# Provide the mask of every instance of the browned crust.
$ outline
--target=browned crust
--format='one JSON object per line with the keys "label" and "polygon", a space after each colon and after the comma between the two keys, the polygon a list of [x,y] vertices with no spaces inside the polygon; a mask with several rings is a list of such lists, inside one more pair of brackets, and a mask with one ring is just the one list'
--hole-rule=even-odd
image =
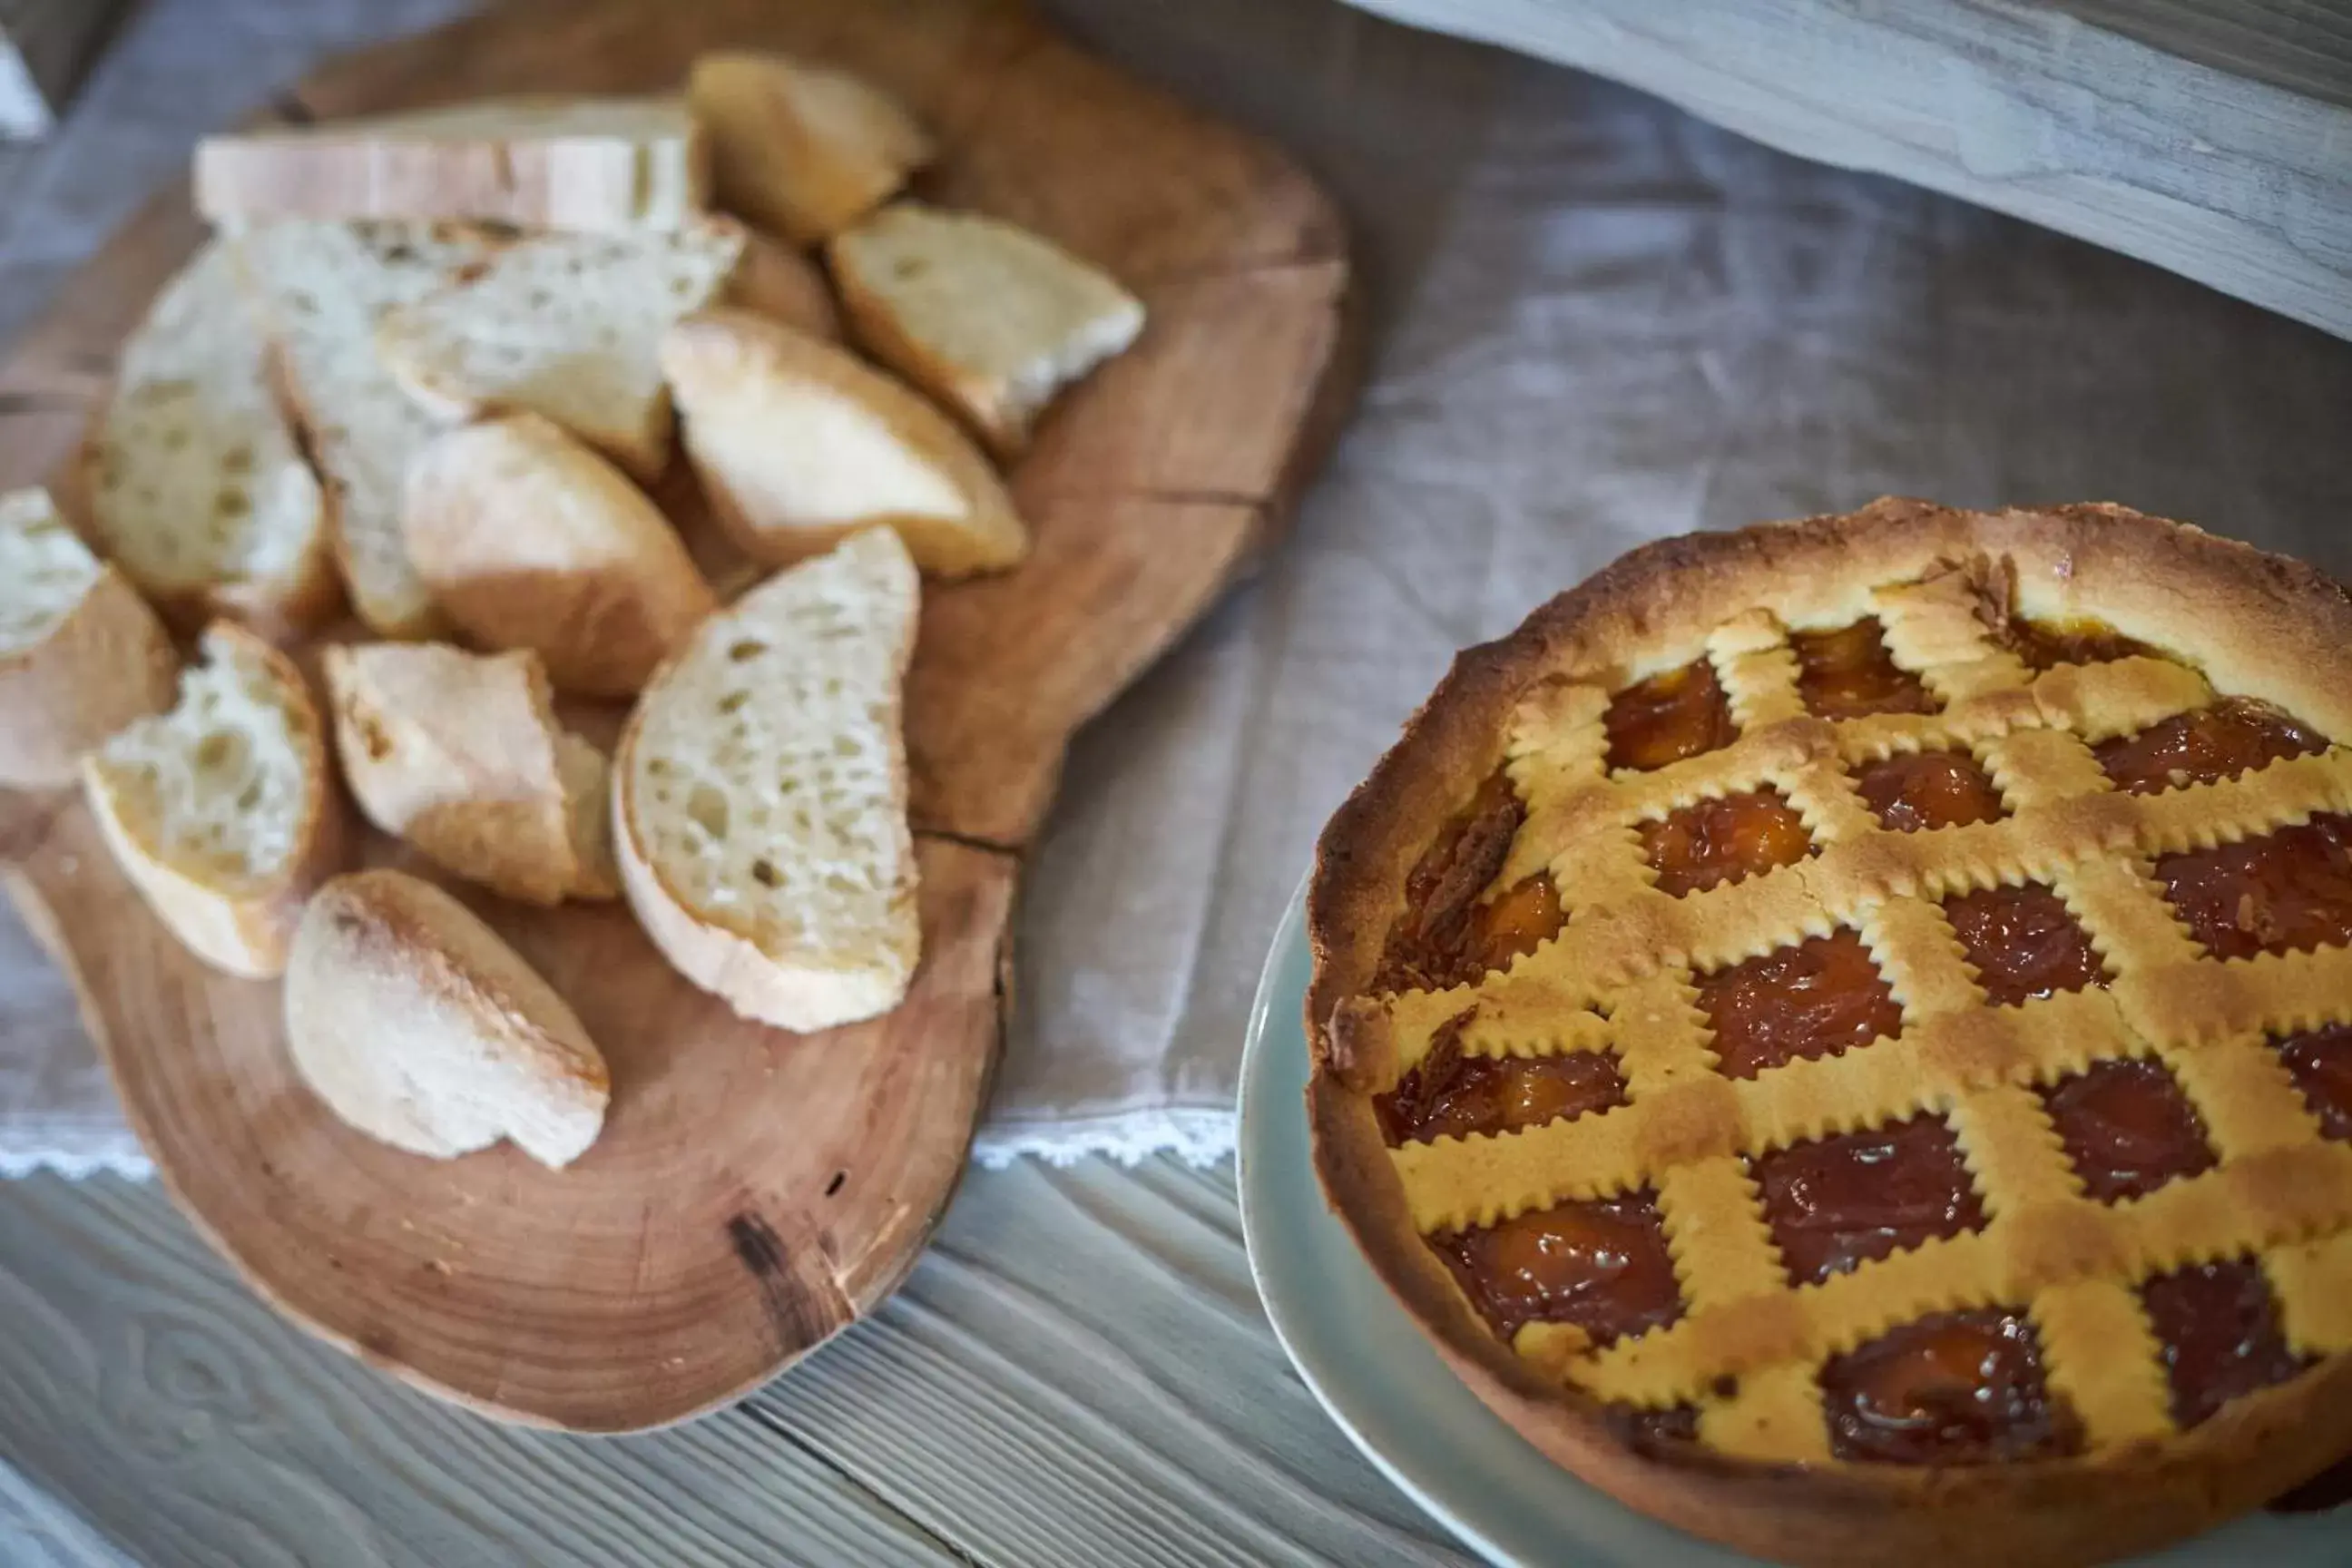
{"label": "browned crust", "polygon": [[2014,560],[2027,604],[2096,616],[2144,643],[2192,655],[2219,689],[2266,696],[2337,736],[2352,736],[2352,597],[2310,566],[2108,503],[1980,513],[1888,498],[1855,512],[1664,540],[1638,549],[1540,607],[1507,637],[1466,650],[1321,835],[1307,895],[1313,966],[1305,1021],[1315,1064],[1306,1100],[1318,1175],[1328,1198],[1380,1276],[1475,1393],[1552,1459],[1630,1504],[1694,1532],[1783,1562],[1828,1564],[1885,1563],[1912,1553],[1937,1563],[2059,1564],[2106,1560],[2206,1529],[2318,1473],[2352,1445],[2352,1355],[2335,1357],[2313,1374],[2237,1401],[2190,1433],[2071,1459],[1956,1470],[1772,1466],[1707,1452],[1646,1455],[1621,1441],[1594,1400],[1552,1382],[1495,1337],[1419,1236],[1373,1110],[1368,1087],[1389,1078],[1385,1031],[1341,1005],[1369,987],[1412,862],[1501,759],[1509,709],[1528,684],[1554,674],[1622,685],[1627,650],[1694,658],[1706,633],[1758,603],[1778,602],[1801,619],[1809,592],[1828,606],[1842,586],[1917,575],[1937,562],[1985,554]]}

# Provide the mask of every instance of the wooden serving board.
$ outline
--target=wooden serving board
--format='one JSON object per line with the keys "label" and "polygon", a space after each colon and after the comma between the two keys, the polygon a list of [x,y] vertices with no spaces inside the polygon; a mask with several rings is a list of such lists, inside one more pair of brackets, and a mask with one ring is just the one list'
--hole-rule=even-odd
{"label": "wooden serving board", "polygon": [[[604,1432],[667,1424],[740,1395],[874,1307],[909,1269],[955,1187],[1003,1038],[1010,915],[1024,854],[1041,825],[1068,738],[1196,619],[1271,537],[1346,401],[1349,271],[1341,226],[1325,196],[1276,153],[1086,56],[1013,5],[950,0],[530,0],[329,66],[280,101],[286,115],[324,119],[502,93],[668,90],[708,48],[768,46],[839,61],[902,94],[938,132],[945,153],[919,194],[1023,222],[1111,270],[1148,302],[1145,336],[1052,413],[1012,484],[1037,535],[1034,558],[1013,574],[927,591],[908,705],[925,952],[911,996],[885,1019],[803,1037],[750,1025],[670,972],[619,904],[534,911],[456,888],[568,997],[611,1060],[615,1090],[603,1138],[569,1172],[550,1173],[505,1146],[446,1163],[409,1156],[343,1129],[293,1078],[282,1040],[278,986],[219,976],[181,951],[118,874],[78,797],[16,798],[0,816],[0,860],[27,920],[71,973],[130,1118],[182,1206],[266,1298],[322,1336],[429,1391],[510,1420]],[[0,374],[0,484],[37,481],[63,459],[147,300],[200,237],[182,189],[161,197],[72,281]],[[401,861],[399,847],[371,835],[365,858]]]}

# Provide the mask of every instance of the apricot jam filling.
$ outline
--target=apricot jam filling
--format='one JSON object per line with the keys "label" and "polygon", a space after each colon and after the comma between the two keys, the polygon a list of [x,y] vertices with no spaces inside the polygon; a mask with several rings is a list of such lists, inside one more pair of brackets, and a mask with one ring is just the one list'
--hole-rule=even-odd
{"label": "apricot jam filling", "polygon": [[1467,1056],[1460,1049],[1460,1032],[1471,1015],[1467,1012],[1437,1030],[1428,1053],[1388,1092],[1373,1102],[1389,1145],[1517,1130],[1606,1109],[1623,1102],[1624,1082],[1614,1057],[1607,1052],[1570,1051],[1538,1058]]}
{"label": "apricot jam filling", "polygon": [[1946,900],[1942,907],[1989,996],[1996,1005],[2013,1005],[2026,1000],[2105,984],[2105,967],[2084,929],[2053,890],[2037,886],[1999,887]]}
{"label": "apricot jam filling", "polygon": [[1882,626],[1874,616],[1836,630],[1795,632],[1790,640],[1800,664],[1800,693],[1808,710],[1820,718],[1836,720],[1882,713],[1933,713],[1940,707],[1916,676],[1895,664],[1884,643]]}
{"label": "apricot jam filling", "polygon": [[2088,1196],[2105,1202],[2144,1196],[2174,1178],[2202,1173],[2217,1163],[2197,1112],[2163,1064],[2147,1059],[2107,1059],[2058,1082],[2043,1092],[2044,1104]]}
{"label": "apricot jam filling", "polygon": [[2214,956],[2226,960],[2352,942],[2352,817],[2329,813],[2266,835],[2206,849],[2162,856],[2155,863],[2155,877],[2192,936]]}
{"label": "apricot jam filling", "polygon": [[2184,1428],[2208,1419],[2231,1399],[2289,1379],[2309,1363],[2289,1348],[2280,1329],[2275,1300],[2259,1268],[2250,1260],[2240,1259],[2188,1268],[2149,1279],[2141,1289],[2142,1300],[2159,1341],[2171,1385],[2173,1415]]}
{"label": "apricot jam filling", "polygon": [[1814,852],[1801,817],[1777,790],[1764,788],[1694,803],[1637,827],[1648,864],[1657,871],[1657,887],[1677,897],[1796,862]]}
{"label": "apricot jam filling", "polygon": [[2352,1142],[2352,1026],[2332,1025],[2318,1029],[2284,1036],[2274,1042],[2307,1105],[2320,1122],[2325,1136]]}
{"label": "apricot jam filling", "polygon": [[2022,1310],[1998,1308],[1937,1314],[1903,1325],[1826,1363],[1822,1374],[1832,1453],[1847,1460],[1914,1465],[1963,1465],[2021,1460],[2065,1453],[2079,1446],[2079,1428],[2063,1404],[2053,1399],[2043,1377],[2036,1334]]}
{"label": "apricot jam filling", "polygon": [[2231,780],[2282,758],[2324,752],[2329,743],[2326,736],[2275,706],[2251,698],[2226,697],[2207,708],[2176,715],[2136,733],[2109,740],[2093,748],[2100,765],[2118,788],[2137,795]]}
{"label": "apricot jam filling", "polygon": [[1612,769],[1653,770],[1730,745],[1738,737],[1727,700],[1711,664],[1704,657],[1693,663],[1654,675],[1614,695],[1606,711],[1603,721],[1609,742],[1606,764]]}
{"label": "apricot jam filling", "polygon": [[1432,1237],[1431,1241],[1496,1333],[1507,1342],[1526,1322],[1543,1321],[1574,1323],[1601,1344],[1671,1322],[1682,1312],[1678,1288],[1654,1195],[1644,1192],[1605,1200],[1568,1201],[1485,1226]]}
{"label": "apricot jam filling", "polygon": [[1800,1143],[1755,1159],[1750,1171],[1762,1194],[1764,1213],[1793,1281],[1815,1284],[1869,1260],[1982,1226],[1985,1217],[1951,1131],[1940,1117],[1924,1115],[1887,1127]]}
{"label": "apricot jam filling", "polygon": [[1901,1031],[1902,1013],[1857,932],[1843,927],[1828,937],[1807,939],[1698,979],[1699,1005],[1709,1018],[1719,1070],[1730,1078],[1746,1079],[1794,1059],[1835,1055]]}
{"label": "apricot jam filling", "polygon": [[1994,821],[2002,816],[2002,798],[1988,774],[1967,752],[1940,750],[1895,753],[1855,773],[1855,783],[1862,798],[1885,828],[1897,832],[1911,832]]}
{"label": "apricot jam filling", "polygon": [[2090,665],[2155,654],[2154,650],[2105,624],[2089,617],[2055,622],[2037,622],[2012,616],[2007,619],[1998,639],[2035,671],[2045,670],[2063,665]]}
{"label": "apricot jam filling", "polygon": [[1566,918],[1549,875],[1541,872],[1488,899],[1481,900],[1501,871],[1526,812],[1506,773],[1499,769],[1484,783],[1468,805],[1449,822],[1407,875],[1405,909],[1391,930],[1372,984],[1375,991],[1442,990],[1475,980],[1558,934]]}

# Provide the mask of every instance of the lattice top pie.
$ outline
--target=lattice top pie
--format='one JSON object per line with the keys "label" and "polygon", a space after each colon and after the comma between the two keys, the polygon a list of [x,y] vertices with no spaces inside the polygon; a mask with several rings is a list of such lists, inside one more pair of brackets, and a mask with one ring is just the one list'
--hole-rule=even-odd
{"label": "lattice top pie", "polygon": [[2112,506],[1979,514],[1888,500],[1854,515],[1664,542],[1633,553],[1458,665],[1324,835],[1312,891],[1311,1111],[1326,1190],[1379,1270],[1475,1389],[1555,1458],[1640,1507],[1746,1549],[1806,1562],[2082,1562],[2152,1545],[2263,1501],[2352,1449],[2352,602],[2311,569]]}

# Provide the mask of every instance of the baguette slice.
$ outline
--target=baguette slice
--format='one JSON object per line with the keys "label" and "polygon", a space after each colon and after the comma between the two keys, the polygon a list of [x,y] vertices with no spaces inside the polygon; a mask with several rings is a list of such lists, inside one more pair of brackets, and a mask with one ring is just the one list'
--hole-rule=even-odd
{"label": "baguette slice", "polygon": [[674,100],[519,98],[291,129],[261,130],[207,137],[197,147],[194,179],[196,205],[203,216],[226,226],[293,218],[488,221],[525,227],[597,231],[678,228],[709,205],[711,160],[703,131],[683,103]]}
{"label": "baguette slice", "polygon": [[72,784],[80,758],[125,725],[171,707],[178,659],[162,623],[120,573],[95,558],[58,514],[46,491],[32,489],[0,495],[0,784],[35,789]]}
{"label": "baguette slice", "polygon": [[1028,532],[988,460],[950,419],[915,392],[839,349],[746,311],[719,309],[687,319],[670,331],[661,358],[685,422],[685,446],[719,518],[741,549],[764,564],[784,564],[830,549],[847,535],[879,523],[895,528],[922,569],[946,577],[1008,568],[1026,556]]}
{"label": "baguette slice", "polygon": [[406,508],[407,550],[436,601],[477,640],[496,649],[530,648],[540,654],[554,684],[561,689],[604,696],[634,696],[672,648],[716,605],[716,598],[662,513],[612,465],[536,414],[519,414],[447,432],[421,453],[409,472]]}
{"label": "baguette slice", "polygon": [[561,729],[552,710],[551,689],[538,656],[524,651],[485,658],[441,644],[378,644],[325,648],[323,661],[343,774],[363,814],[380,828],[409,842],[438,866],[517,900],[548,907],[570,898],[612,898],[618,892],[608,829],[607,762],[593,744]]}
{"label": "baguette slice", "polygon": [[827,275],[808,254],[764,234],[747,230],[744,256],[728,289],[724,302],[774,320],[810,336],[834,342],[842,341],[843,330]]}
{"label": "baguette slice", "polygon": [[204,961],[234,974],[264,979],[281,973],[302,905],[339,865],[346,839],[341,803],[329,780],[324,726],[301,674],[286,656],[236,623],[218,622],[202,637],[203,662],[182,672],[178,703],[170,712],[132,723],[82,763],[83,785],[107,843],[134,886],[182,942]]}
{"label": "baguette slice", "polygon": [[930,137],[895,99],[855,75],[773,54],[725,53],[703,57],[695,63],[688,89],[689,105],[711,132],[718,200],[728,210],[805,247],[819,243],[887,198],[935,154]]}
{"label": "baguette slice", "polygon": [[528,237],[498,253],[478,273],[383,315],[375,343],[386,369],[429,413],[451,421],[491,412],[529,411],[544,416],[599,448],[645,484],[657,479],[668,461],[674,420],[657,357],[662,335],[676,321],[720,299],[744,255],[744,231],[731,222],[713,218],[673,232],[599,236],[551,234]]}
{"label": "baguette slice", "polygon": [[299,636],[331,617],[341,603],[320,485],[303,458],[272,387],[261,321],[241,292],[228,246],[210,241],[164,289],[123,351],[110,401],[83,454],[83,485],[92,534],[120,567],[169,617],[193,628],[217,616],[242,620],[273,636]]}
{"label": "baguette slice", "polygon": [[1001,458],[1015,456],[1026,447],[1032,425],[1057,393],[1132,343],[1144,324],[1144,307],[1114,279],[1031,232],[991,218],[901,201],[831,240],[826,253],[853,335],[859,345],[958,413]]}
{"label": "baguette slice", "polygon": [[326,487],[336,556],[354,608],[371,629],[386,637],[425,637],[445,626],[406,554],[401,533],[402,484],[410,462],[440,427],[383,369],[374,349],[375,322],[384,311],[422,299],[491,257],[495,247],[482,233],[447,226],[289,222],[267,225],[238,238],[236,256],[244,279],[259,300],[277,352],[277,366]]}
{"label": "baguette slice", "polygon": [[901,714],[903,680],[916,630],[920,582],[905,549],[887,528],[856,534],[828,555],[779,574],[709,620],[646,690],[615,754],[615,840],[625,891],[643,927],[678,971],[751,1018],[802,1032],[827,1028],[887,1012],[906,995],[920,946]]}
{"label": "baguette slice", "polygon": [[441,889],[396,870],[374,869],[339,877],[319,890],[295,937],[283,999],[289,1054],[299,1075],[341,1120],[367,1135],[412,1152],[447,1160],[509,1138],[535,1161],[560,1170],[587,1151],[600,1132],[611,1093],[607,1065],[576,1015],[548,983],[470,910]]}

